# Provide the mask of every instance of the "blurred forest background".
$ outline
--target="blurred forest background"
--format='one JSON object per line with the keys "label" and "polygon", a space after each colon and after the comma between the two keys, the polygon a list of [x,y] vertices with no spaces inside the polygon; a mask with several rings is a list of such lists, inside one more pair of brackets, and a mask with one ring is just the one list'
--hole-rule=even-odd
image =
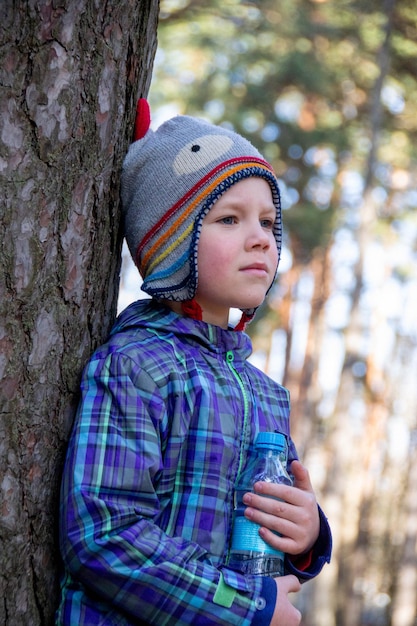
{"label": "blurred forest background", "polygon": [[[304,614],[303,626],[417,626],[417,177],[417,5],[414,0],[267,0],[261,2],[162,0],[158,50],[150,94],[154,126],[177,113],[196,115],[233,128],[251,140],[274,166],[282,186],[285,247],[275,288],[249,329],[254,345],[253,362],[290,389],[292,400],[292,431],[301,457],[310,470],[320,503],[328,516],[334,533],[334,559],[317,580],[304,586],[297,601]],[[119,308],[139,296],[137,274],[125,256]]]}

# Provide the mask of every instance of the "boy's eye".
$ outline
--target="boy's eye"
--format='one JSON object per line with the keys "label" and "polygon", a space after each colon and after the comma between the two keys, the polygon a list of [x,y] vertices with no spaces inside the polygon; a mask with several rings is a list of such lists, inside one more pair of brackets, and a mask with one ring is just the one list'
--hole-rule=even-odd
{"label": "boy's eye", "polygon": [[274,220],[270,219],[262,219],[261,221],[261,225],[263,228],[272,230],[274,226]]}
{"label": "boy's eye", "polygon": [[222,217],[219,221],[224,224],[229,225],[231,225],[235,223],[236,222],[236,218],[233,216],[224,216],[226,217]]}

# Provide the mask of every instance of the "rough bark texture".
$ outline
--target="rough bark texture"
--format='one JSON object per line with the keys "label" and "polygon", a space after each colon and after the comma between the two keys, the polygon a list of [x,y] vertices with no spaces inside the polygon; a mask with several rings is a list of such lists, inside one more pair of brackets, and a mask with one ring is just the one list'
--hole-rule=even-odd
{"label": "rough bark texture", "polygon": [[118,184],[121,161],[131,137],[136,96],[147,94],[156,44],[158,0],[2,0],[0,7],[0,149],[1,202],[0,335],[0,625],[36,626],[52,624],[57,596],[57,534],[56,515],[60,474],[65,446],[74,413],[80,372],[91,351],[105,336],[115,315],[121,239],[119,225]]}

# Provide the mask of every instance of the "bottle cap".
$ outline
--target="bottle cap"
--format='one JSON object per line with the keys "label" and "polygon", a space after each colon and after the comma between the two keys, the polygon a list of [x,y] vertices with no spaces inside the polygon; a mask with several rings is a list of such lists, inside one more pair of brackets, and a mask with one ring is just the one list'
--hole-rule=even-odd
{"label": "bottle cap", "polygon": [[286,437],[282,433],[270,432],[259,432],[256,438],[255,445],[256,449],[271,449],[276,450],[280,452],[286,451],[287,447],[287,442]]}

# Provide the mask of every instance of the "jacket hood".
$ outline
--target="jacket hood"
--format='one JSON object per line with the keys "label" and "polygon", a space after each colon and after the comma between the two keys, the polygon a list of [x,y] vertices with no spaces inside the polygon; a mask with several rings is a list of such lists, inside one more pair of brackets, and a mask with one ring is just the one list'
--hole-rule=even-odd
{"label": "jacket hood", "polygon": [[144,331],[162,336],[168,334],[174,334],[191,344],[197,344],[202,349],[220,354],[224,354],[229,351],[233,351],[235,358],[243,361],[252,353],[252,346],[250,337],[243,332],[237,332],[232,329],[224,329],[220,327],[177,314],[168,307],[154,299],[147,299],[137,301],[128,306],[118,317],[111,331],[110,337],[120,332],[130,332],[132,335]]}

